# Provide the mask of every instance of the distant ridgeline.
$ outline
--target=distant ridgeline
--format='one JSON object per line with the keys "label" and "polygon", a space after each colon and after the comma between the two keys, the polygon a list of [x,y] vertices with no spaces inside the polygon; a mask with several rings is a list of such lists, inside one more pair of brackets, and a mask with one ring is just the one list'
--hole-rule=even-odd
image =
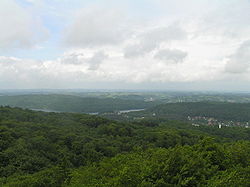
{"label": "distant ridgeline", "polygon": [[214,127],[204,126],[197,128],[184,122],[170,121],[162,123],[158,123],[144,120],[130,123],[118,122],[92,115],[72,113],[56,113],[40,112],[8,107],[0,107],[0,186],[13,187],[28,187],[87,186],[123,187],[146,186],[244,186],[250,186],[250,128],[226,127],[222,130]]}
{"label": "distant ridgeline", "polygon": [[97,113],[118,111],[120,110],[141,109],[148,108],[156,105],[157,103],[153,102],[149,102],[142,100],[132,100],[122,99],[108,98],[86,97],[74,96],[70,95],[50,94],[46,95],[42,95],[30,94],[32,95],[27,95],[5,96],[0,96],[0,105],[4,106],[8,106],[25,108],[46,111],[51,112],[70,112],[93,113]]}
{"label": "distant ridgeline", "polygon": [[180,120],[184,120],[184,121],[188,120],[192,121],[193,120],[205,119],[212,118],[209,120],[215,120],[223,122],[228,121],[239,122],[247,125],[247,122],[250,122],[250,103],[236,103],[214,102],[190,102],[186,103],[182,102],[180,103],[171,103],[159,105],[146,110],[129,114],[130,117],[138,118],[141,117],[153,118],[158,119],[162,118],[163,119]]}

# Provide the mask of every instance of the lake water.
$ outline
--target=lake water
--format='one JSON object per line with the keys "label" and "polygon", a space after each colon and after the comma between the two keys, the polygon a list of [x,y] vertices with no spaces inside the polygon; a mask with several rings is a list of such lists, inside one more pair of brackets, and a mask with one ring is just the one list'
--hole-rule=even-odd
{"label": "lake water", "polygon": [[133,112],[142,111],[146,109],[130,109],[128,110],[120,110],[119,113],[126,113]]}
{"label": "lake water", "polygon": [[58,111],[46,109],[29,109],[35,111],[49,112],[61,113],[61,111]]}
{"label": "lake water", "polygon": [[[142,111],[146,109],[130,109],[128,110],[121,110],[117,112],[121,114],[126,113],[133,112]],[[49,112],[53,112],[60,113],[63,111],[58,111],[46,109],[31,109],[31,110],[36,111]],[[100,113],[98,112],[92,112],[90,113],[85,113],[88,114],[93,115],[97,115]]]}

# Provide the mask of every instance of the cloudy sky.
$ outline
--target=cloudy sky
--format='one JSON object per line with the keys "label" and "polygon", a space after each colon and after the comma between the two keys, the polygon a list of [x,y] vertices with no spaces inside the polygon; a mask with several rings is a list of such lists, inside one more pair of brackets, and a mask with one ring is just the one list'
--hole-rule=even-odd
{"label": "cloudy sky", "polygon": [[250,0],[118,0],[0,0],[0,89],[23,88],[64,88],[107,89],[144,89],[189,90],[215,90],[250,91]]}

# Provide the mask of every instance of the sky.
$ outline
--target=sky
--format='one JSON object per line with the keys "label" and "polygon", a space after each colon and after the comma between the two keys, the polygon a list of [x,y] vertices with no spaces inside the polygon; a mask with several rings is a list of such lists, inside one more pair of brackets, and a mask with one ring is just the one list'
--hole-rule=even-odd
{"label": "sky", "polygon": [[118,0],[0,0],[0,89],[119,89],[140,89],[222,91],[250,91],[250,0]]}

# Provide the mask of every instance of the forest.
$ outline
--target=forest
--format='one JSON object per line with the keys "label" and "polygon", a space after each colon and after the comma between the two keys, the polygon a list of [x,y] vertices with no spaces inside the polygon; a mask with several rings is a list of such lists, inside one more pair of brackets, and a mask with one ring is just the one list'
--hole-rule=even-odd
{"label": "forest", "polygon": [[35,109],[47,111],[62,112],[69,112],[92,113],[97,113],[110,112],[122,110],[135,109],[142,109],[152,107],[159,103],[157,102],[147,102],[143,100],[125,99],[114,98],[104,97],[83,97],[74,95],[52,94],[26,94],[22,95],[6,95],[0,96],[0,105],[7,106],[26,108],[31,109]]}
{"label": "forest", "polygon": [[142,117],[158,119],[165,119],[178,120],[187,121],[188,116],[194,117],[196,116],[211,117],[223,121],[246,122],[250,121],[250,103],[239,103],[217,102],[208,102],[202,101],[204,102],[186,102],[172,103],[162,104],[152,107],[146,109],[145,111],[135,112],[127,114],[130,119],[132,119],[135,117]]}
{"label": "forest", "polygon": [[111,186],[122,186],[126,187],[143,186],[147,187],[156,186],[250,186],[250,129],[245,128],[229,127],[221,129],[214,127],[203,126],[198,128],[184,122],[167,120],[158,122],[147,120],[129,122],[115,121],[97,116],[74,113],[53,113],[33,111],[26,109],[6,107],[0,107],[0,186],[12,187],[24,187],[29,186],[33,187],[76,186]]}

